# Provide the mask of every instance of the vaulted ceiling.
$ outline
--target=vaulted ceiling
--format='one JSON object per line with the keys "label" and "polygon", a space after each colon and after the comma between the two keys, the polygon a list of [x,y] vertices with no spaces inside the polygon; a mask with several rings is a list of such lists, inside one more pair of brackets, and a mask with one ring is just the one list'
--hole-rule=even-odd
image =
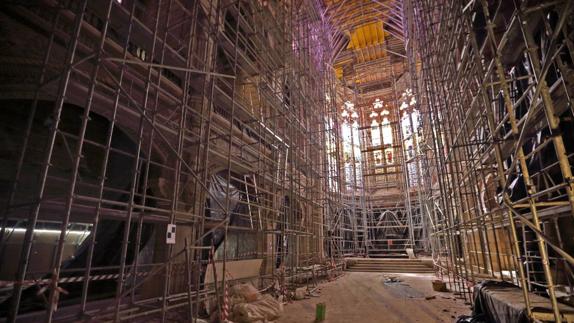
{"label": "vaulted ceiling", "polygon": [[377,97],[385,98],[392,95],[393,80],[400,78],[407,68],[405,49],[405,38],[403,26],[402,0],[324,0],[325,14],[331,26],[331,33],[333,48],[332,65],[339,80],[347,88],[356,92],[358,101],[368,102]]}

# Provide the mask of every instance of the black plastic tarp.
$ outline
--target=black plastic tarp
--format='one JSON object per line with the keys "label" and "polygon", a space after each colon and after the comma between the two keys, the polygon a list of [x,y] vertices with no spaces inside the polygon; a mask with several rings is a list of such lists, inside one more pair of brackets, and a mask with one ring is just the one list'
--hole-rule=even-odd
{"label": "black plastic tarp", "polygon": [[474,293],[473,318],[472,322],[515,323],[525,323],[530,322],[528,318],[527,311],[524,301],[522,290],[518,287],[508,282],[490,281],[484,281],[474,287]]}

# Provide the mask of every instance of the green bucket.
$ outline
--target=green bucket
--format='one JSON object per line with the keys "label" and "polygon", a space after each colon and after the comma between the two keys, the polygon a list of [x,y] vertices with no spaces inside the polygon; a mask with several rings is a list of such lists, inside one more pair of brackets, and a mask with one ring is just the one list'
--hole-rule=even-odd
{"label": "green bucket", "polygon": [[317,322],[321,322],[325,320],[326,312],[326,304],[324,303],[320,303],[316,304],[316,317],[315,321]]}

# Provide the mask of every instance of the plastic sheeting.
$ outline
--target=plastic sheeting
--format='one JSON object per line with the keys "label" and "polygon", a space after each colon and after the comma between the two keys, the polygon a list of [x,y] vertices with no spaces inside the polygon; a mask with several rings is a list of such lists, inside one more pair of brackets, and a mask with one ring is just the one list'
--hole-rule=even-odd
{"label": "plastic sheeting", "polygon": [[[221,172],[212,176],[210,180],[209,190],[210,194],[208,201],[208,211],[207,215],[210,219],[223,220],[226,215],[225,208],[227,205],[227,198],[229,195],[230,225],[237,226],[248,226],[250,222],[239,215],[247,215],[248,211],[245,202],[240,203],[243,196],[247,193],[239,188],[240,183],[232,180],[228,181],[226,172]],[[204,245],[208,246],[212,244],[217,248],[224,239],[225,233],[225,229],[218,229],[204,239]],[[204,252],[203,260],[207,259],[208,252]],[[251,198],[255,201],[255,196]]]}
{"label": "plastic sheeting", "polygon": [[[236,213],[235,207],[239,204],[240,192],[231,182],[228,187],[228,180],[224,177],[218,174],[216,174],[211,177],[209,189],[210,194],[208,202],[209,211],[208,216],[210,219],[223,220],[226,215],[225,209],[227,201],[228,192],[229,194],[229,209]],[[217,229],[204,240],[204,245],[209,245],[213,244],[216,248],[220,245],[224,238],[225,234],[225,230],[221,229]],[[203,259],[207,259],[208,252],[204,252]],[[233,220],[233,214],[230,220]]]}
{"label": "plastic sheeting", "polygon": [[508,282],[488,281],[484,281],[474,287],[474,304],[472,316],[472,320],[466,322],[525,323],[530,322],[528,318],[527,311],[524,301],[522,290],[518,287]]}
{"label": "plastic sheeting", "polygon": [[229,210],[235,210],[240,198],[240,191],[232,184],[234,183],[229,183],[229,192],[228,189],[228,180],[220,175],[216,174],[211,177],[210,185],[209,189],[210,193],[210,200],[209,204],[210,210],[210,218],[221,220],[225,217],[225,208],[227,201],[228,191],[229,193]]}

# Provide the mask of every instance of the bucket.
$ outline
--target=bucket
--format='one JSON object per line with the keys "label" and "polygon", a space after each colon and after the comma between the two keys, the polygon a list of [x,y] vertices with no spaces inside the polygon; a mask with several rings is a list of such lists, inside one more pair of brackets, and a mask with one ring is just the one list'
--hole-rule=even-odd
{"label": "bucket", "polygon": [[315,322],[321,322],[325,320],[326,314],[326,304],[324,303],[319,303],[317,304],[316,305],[316,317]]}
{"label": "bucket", "polygon": [[433,280],[432,283],[433,290],[439,292],[448,292],[448,290],[446,286],[446,283],[440,280]]}

